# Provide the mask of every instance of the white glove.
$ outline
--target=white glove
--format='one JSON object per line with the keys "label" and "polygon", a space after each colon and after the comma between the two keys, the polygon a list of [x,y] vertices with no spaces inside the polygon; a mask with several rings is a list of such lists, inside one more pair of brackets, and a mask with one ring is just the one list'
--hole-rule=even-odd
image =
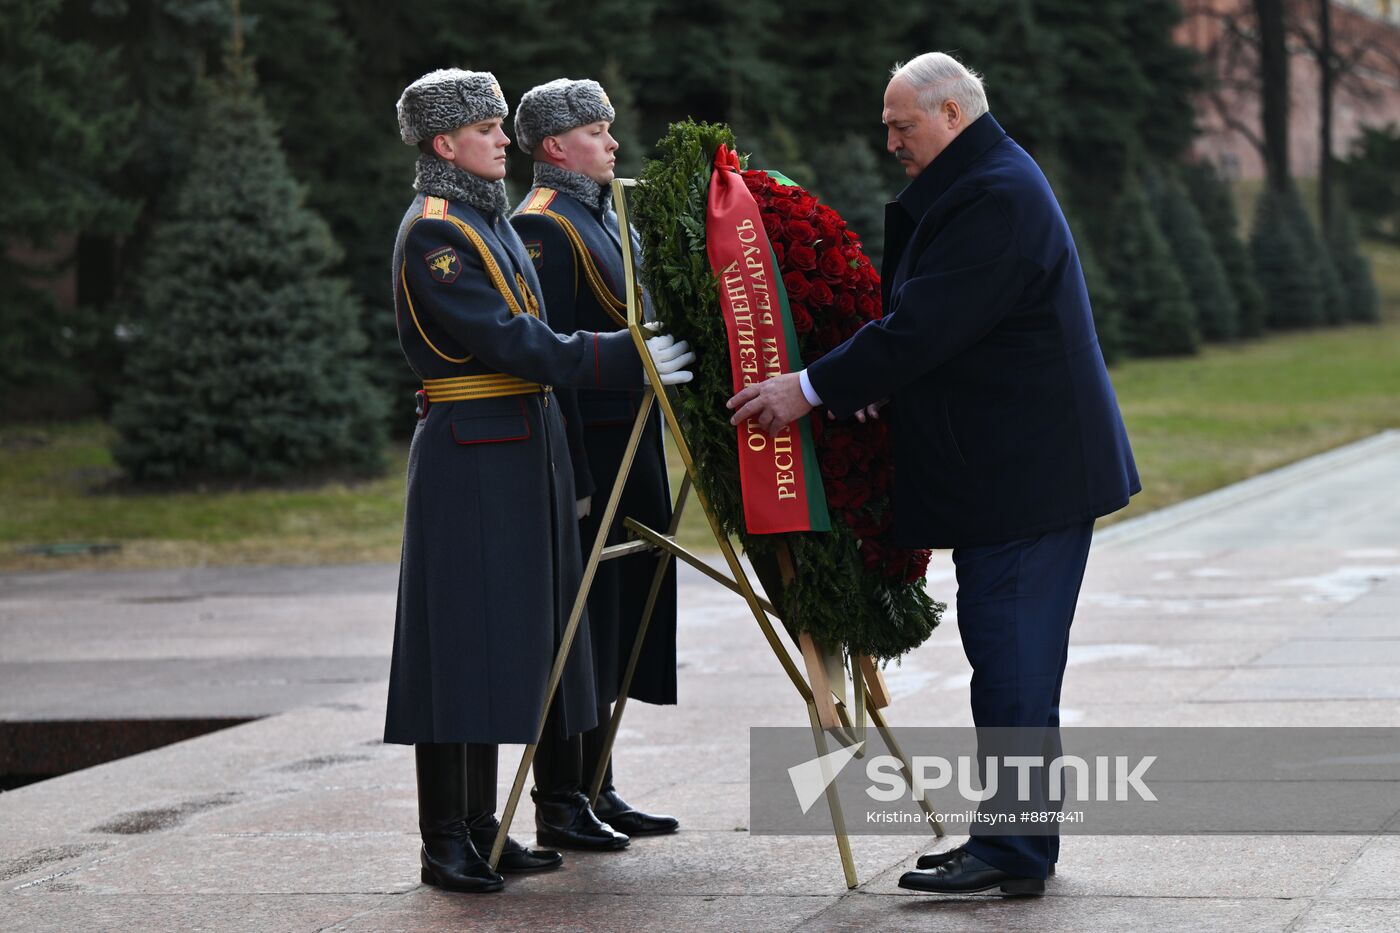
{"label": "white glove", "polygon": [[[663,385],[673,385],[691,381],[693,377],[692,372],[684,368],[695,361],[695,356],[686,341],[677,341],[669,335],[656,335],[645,339],[645,344],[655,365]],[[653,331],[659,329],[659,323],[651,322],[644,326]],[[649,375],[644,369],[643,382],[649,384]]]}
{"label": "white glove", "polygon": [[589,515],[591,511],[591,496],[586,496],[576,500],[576,512],[577,518],[581,520]]}

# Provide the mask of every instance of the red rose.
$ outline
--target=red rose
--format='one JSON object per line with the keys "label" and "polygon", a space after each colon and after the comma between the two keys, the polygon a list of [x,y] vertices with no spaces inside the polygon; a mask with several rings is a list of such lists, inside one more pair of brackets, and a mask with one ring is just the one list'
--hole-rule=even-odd
{"label": "red rose", "polygon": [[774,211],[770,209],[764,209],[760,211],[765,232],[770,240],[775,242],[783,235],[783,222],[781,217]]}
{"label": "red rose", "polygon": [[785,252],[785,248],[781,242],[775,239],[770,238],[770,244],[773,250],[775,262],[780,269],[783,264]]}
{"label": "red rose", "polygon": [[[830,305],[834,299],[833,293],[825,281],[819,279],[810,283],[808,298],[811,304],[818,307],[824,307]],[[795,254],[798,248],[794,247],[793,251]]]}
{"label": "red rose", "polygon": [[821,237],[829,241],[837,241],[843,225],[839,218],[831,210],[823,209],[818,211],[814,219]]}
{"label": "red rose", "polygon": [[794,329],[799,334],[805,334],[810,332],[814,326],[814,322],[805,306],[800,303],[794,302],[790,304],[790,308]]}
{"label": "red rose", "polygon": [[843,480],[833,479],[824,483],[827,501],[829,506],[839,509],[844,507],[850,498]]}
{"label": "red rose", "polygon": [[817,236],[816,231],[811,224],[804,220],[792,220],[785,225],[785,233],[793,242],[810,246]]}
{"label": "red rose", "polygon": [[829,282],[841,282],[845,273],[851,269],[839,249],[832,248],[822,252],[819,263],[819,268],[822,274]]}
{"label": "red rose", "polygon": [[853,316],[856,312],[856,302],[854,297],[847,291],[841,291],[835,295],[835,307],[838,313],[844,316]]}
{"label": "red rose", "polygon": [[880,306],[879,301],[868,295],[861,295],[856,298],[856,307],[859,315],[867,320],[874,320],[880,318]]}
{"label": "red rose", "polygon": [[805,271],[815,270],[817,261],[816,252],[810,246],[802,245],[803,241],[795,239],[792,246],[787,255],[790,263],[793,268]]}
{"label": "red rose", "polygon": [[827,350],[833,349],[843,343],[846,338],[842,334],[840,330],[832,323],[829,322],[821,327],[818,335],[820,345]]}
{"label": "red rose", "polygon": [[904,579],[905,583],[915,583],[926,575],[932,551],[924,550],[912,552]]}
{"label": "red rose", "polygon": [[[783,283],[790,299],[801,302],[807,298],[810,293],[810,286],[806,278],[797,272],[790,272],[783,276]],[[795,253],[797,247],[792,249]]]}
{"label": "red rose", "polygon": [[772,203],[773,210],[786,220],[804,216],[799,210],[794,201],[784,198],[775,199]]}
{"label": "red rose", "polygon": [[796,203],[800,212],[798,216],[807,217],[817,211],[820,206],[816,198],[804,192],[799,192],[796,199]]}
{"label": "red rose", "polygon": [[851,468],[851,460],[844,448],[829,448],[822,451],[819,457],[821,472],[824,477],[831,478],[844,478]]}

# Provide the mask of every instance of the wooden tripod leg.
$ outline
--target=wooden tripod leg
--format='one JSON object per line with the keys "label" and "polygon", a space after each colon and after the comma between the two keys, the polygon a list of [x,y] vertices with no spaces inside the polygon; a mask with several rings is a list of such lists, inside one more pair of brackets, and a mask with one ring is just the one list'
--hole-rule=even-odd
{"label": "wooden tripod leg", "polygon": [[585,565],[576,596],[554,660],[544,697],[534,742],[526,746],[505,808],[500,819],[500,828],[494,841],[488,862],[493,871],[498,867],[505,846],[508,831],[518,806],[539,742],[544,734],[550,710],[581,620],[607,537],[613,524],[624,487],[637,451],[646,421],[656,397],[655,390],[647,387],[619,466],[619,471],[600,521],[597,536]]}
{"label": "wooden tripod leg", "polygon": [[[656,603],[672,558],[672,552],[663,549],[657,559],[657,564],[627,666],[624,673],[602,748],[602,752],[590,786],[589,795],[590,807],[596,805],[615,741]],[[675,536],[679,526],[690,488],[690,477],[687,473],[682,480],[667,532],[667,536]]]}
{"label": "wooden tripod leg", "polygon": [[[827,660],[813,638],[807,632],[799,632],[798,641],[812,695],[812,700],[820,724],[823,729],[832,729],[840,726],[829,678]],[[788,586],[795,580],[796,572],[790,549],[784,543],[777,546],[776,555],[784,586]],[[796,620],[788,620],[790,625],[796,628]]]}
{"label": "wooden tripod leg", "polygon": [[[859,884],[834,777],[829,772],[829,762],[822,761],[822,776],[826,784],[825,795],[831,816],[844,876],[848,889],[854,889]],[[807,706],[817,754],[820,759],[829,753],[826,738],[814,704],[809,700]]]}
{"label": "wooden tripod leg", "polygon": [[878,666],[872,657],[866,655],[858,657],[858,664],[861,675],[866,685],[870,709],[882,709],[890,705],[891,699],[888,687]]}

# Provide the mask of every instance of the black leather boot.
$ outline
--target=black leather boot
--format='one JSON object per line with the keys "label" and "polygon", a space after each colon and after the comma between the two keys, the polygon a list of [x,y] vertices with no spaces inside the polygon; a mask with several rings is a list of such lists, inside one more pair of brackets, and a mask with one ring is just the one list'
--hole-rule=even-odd
{"label": "black leather boot", "polygon": [[[478,852],[488,860],[501,825],[495,815],[497,799],[496,795],[498,748],[495,744],[467,744],[466,749],[466,808],[469,833]],[[502,874],[528,873],[559,868],[563,862],[561,854],[556,851],[544,849],[531,850],[508,836],[497,869]]]}
{"label": "black leather boot", "polygon": [[[599,795],[593,806],[594,813],[611,827],[630,836],[670,834],[679,828],[678,819],[668,815],[645,813],[634,808],[619,796],[613,785],[612,760],[608,757],[604,778]],[[590,786],[602,756],[611,712],[605,705],[599,709],[599,726],[582,734],[583,778]]]}
{"label": "black leather boot", "polygon": [[421,879],[423,883],[448,890],[475,893],[497,891],[503,887],[503,878],[491,870],[473,843],[466,821],[466,775],[464,746],[460,743],[420,743],[415,746],[420,833],[423,841],[421,852]]}
{"label": "black leather boot", "polygon": [[626,847],[630,841],[629,837],[599,820],[590,807],[581,786],[582,748],[579,736],[562,738],[548,728],[537,750],[534,762],[536,785],[531,794],[536,806],[536,839],[539,844],[562,848],[601,851],[617,850]]}

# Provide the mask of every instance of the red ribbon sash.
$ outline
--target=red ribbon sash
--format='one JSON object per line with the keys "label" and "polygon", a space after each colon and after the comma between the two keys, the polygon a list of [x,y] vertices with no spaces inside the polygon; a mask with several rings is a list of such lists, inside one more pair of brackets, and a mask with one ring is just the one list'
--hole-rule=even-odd
{"label": "red ribbon sash", "polygon": [[[740,175],[738,157],[721,144],[717,153],[708,194],[706,235],[708,259],[719,280],[720,303],[728,339],[734,391],[792,370],[798,358],[793,331],[783,323],[782,282],[763,226],[759,208]],[[769,438],[752,419],[737,427],[740,476],[745,522],[749,533],[756,534],[829,529],[820,476],[809,439],[804,444],[805,420],[788,425],[778,436]],[[814,490],[807,488],[811,476]]]}

